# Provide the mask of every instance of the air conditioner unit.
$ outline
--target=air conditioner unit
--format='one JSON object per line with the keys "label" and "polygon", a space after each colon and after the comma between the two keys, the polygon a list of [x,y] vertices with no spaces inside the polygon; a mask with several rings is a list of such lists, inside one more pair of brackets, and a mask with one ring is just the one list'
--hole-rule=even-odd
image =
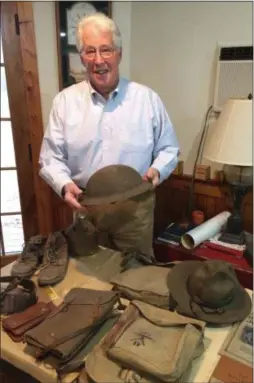
{"label": "air conditioner unit", "polygon": [[246,98],[250,93],[253,94],[253,46],[249,46],[219,46],[218,51],[218,56],[216,72],[215,91],[214,96],[213,107],[214,111],[220,112],[223,105],[228,98]]}

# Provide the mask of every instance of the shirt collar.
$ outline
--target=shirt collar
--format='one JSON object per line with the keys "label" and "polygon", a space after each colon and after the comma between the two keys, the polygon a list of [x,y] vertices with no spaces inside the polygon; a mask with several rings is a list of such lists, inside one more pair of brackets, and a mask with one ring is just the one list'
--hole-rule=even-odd
{"label": "shirt collar", "polygon": [[[118,95],[118,93],[120,93],[122,82],[121,78],[120,78],[118,83],[115,89],[110,93],[108,101],[109,100],[110,100]],[[88,80],[88,83],[90,90],[91,95],[95,98],[94,99],[97,97],[102,97],[92,86],[90,82]]]}

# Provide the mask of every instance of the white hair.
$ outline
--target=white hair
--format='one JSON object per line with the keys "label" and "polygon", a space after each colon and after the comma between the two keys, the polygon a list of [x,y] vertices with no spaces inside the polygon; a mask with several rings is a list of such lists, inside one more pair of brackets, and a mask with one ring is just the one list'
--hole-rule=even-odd
{"label": "white hair", "polygon": [[97,29],[99,31],[109,31],[113,34],[112,35],[113,42],[116,48],[121,49],[122,49],[122,43],[121,34],[119,29],[116,23],[110,18],[104,14],[99,12],[92,14],[86,16],[81,19],[77,26],[76,35],[76,42],[77,48],[79,52],[83,52],[82,51],[84,47],[82,38],[84,29],[89,25],[91,25]]}

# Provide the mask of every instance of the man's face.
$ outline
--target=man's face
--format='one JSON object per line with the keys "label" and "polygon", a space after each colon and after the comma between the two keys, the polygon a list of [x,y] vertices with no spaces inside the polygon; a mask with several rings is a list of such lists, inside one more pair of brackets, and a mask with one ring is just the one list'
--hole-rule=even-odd
{"label": "man's face", "polygon": [[81,54],[81,59],[87,70],[89,80],[95,90],[105,97],[107,97],[114,89],[116,87],[119,80],[119,65],[121,58],[121,50],[117,49],[113,43],[112,34],[110,31],[99,31],[92,26],[88,26],[83,33],[83,43],[84,49]]}

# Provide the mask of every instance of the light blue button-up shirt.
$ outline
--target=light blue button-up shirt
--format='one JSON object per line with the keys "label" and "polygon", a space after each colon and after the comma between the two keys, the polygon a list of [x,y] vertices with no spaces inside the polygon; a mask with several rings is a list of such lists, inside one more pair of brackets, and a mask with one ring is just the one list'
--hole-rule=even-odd
{"label": "light blue button-up shirt", "polygon": [[107,101],[99,94],[93,90],[88,82],[84,81],[69,87],[60,92],[54,99],[48,125],[43,139],[39,161],[41,167],[40,174],[43,179],[60,195],[63,186],[67,183],[73,181],[78,185],[85,188],[89,177],[99,169],[105,166],[115,164],[123,164],[133,167],[143,176],[151,166],[160,172],[160,182],[167,178],[177,165],[177,159],[179,151],[179,145],[172,124],[159,96],[153,91],[147,87],[121,78],[117,87]]}

